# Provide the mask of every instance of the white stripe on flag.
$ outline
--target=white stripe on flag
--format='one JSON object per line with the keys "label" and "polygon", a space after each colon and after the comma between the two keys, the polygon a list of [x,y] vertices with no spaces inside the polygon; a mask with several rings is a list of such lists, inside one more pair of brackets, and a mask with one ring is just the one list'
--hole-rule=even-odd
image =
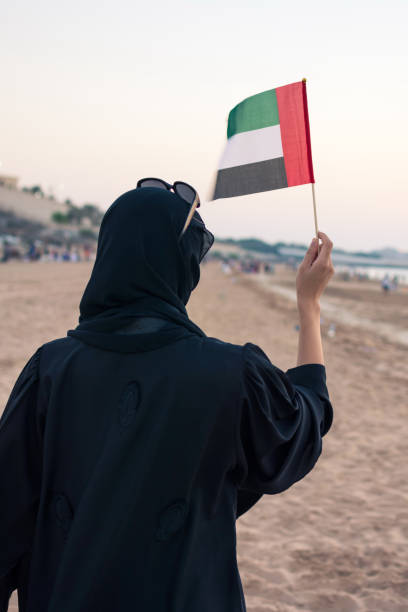
{"label": "white stripe on flag", "polygon": [[221,169],[263,161],[280,157],[283,157],[282,143],[281,139],[280,124],[268,127],[240,133],[234,135],[228,140],[219,164],[218,168]]}

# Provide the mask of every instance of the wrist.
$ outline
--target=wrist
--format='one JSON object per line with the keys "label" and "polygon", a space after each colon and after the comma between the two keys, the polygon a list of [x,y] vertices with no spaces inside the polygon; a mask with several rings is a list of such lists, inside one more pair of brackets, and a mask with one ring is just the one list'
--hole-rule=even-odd
{"label": "wrist", "polygon": [[299,314],[301,318],[316,319],[320,321],[320,304],[318,300],[298,299],[297,303]]}

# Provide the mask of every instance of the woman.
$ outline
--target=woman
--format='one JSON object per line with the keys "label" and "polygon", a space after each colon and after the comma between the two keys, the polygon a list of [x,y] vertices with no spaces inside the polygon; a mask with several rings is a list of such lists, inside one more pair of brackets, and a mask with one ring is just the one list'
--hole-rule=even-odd
{"label": "woman", "polygon": [[100,230],[96,260],[80,304],[79,325],[65,337],[45,343],[35,352],[18,377],[0,421],[0,611],[6,611],[11,592],[17,588],[20,610],[27,612],[106,612],[133,610],[144,612],[241,612],[246,609],[236,558],[235,521],[265,494],[277,494],[307,475],[320,455],[323,437],[332,425],[332,409],[326,388],[319,319],[319,297],[333,272],[330,259],[331,243],[323,233],[320,254],[316,241],[312,242],[297,275],[300,321],[298,365],[285,372],[274,366],[256,344],[234,345],[208,336],[188,318],[185,306],[200,277],[199,263],[214,240],[196,211],[182,234],[195,194],[179,184],[141,182],[139,187],[120,196],[105,213]]}

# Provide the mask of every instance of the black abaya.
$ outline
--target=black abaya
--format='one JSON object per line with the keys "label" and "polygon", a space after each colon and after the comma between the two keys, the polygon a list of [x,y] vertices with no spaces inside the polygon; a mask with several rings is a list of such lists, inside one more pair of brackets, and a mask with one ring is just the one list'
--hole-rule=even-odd
{"label": "black abaya", "polygon": [[79,326],[62,338],[43,344],[29,360],[16,381],[0,421],[0,612],[6,612],[10,593],[17,588],[21,612],[106,612],[132,610],[155,612],[244,612],[245,603],[236,557],[235,521],[265,494],[275,494],[288,488],[311,471],[322,450],[322,439],[332,424],[332,409],[325,381],[325,367],[319,364],[302,365],[283,372],[255,344],[236,345],[206,336],[188,317],[184,306],[199,279],[200,222],[177,241],[186,213],[186,204],[176,195],[146,188],[126,193],[111,206],[102,223],[94,269],[81,301]]}

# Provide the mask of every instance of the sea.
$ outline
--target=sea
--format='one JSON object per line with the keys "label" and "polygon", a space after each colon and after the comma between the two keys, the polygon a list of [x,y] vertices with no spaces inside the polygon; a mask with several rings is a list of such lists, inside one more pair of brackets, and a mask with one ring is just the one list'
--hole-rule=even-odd
{"label": "sea", "polygon": [[347,272],[353,275],[360,275],[368,277],[371,280],[376,280],[381,281],[388,275],[389,280],[394,280],[396,279],[399,284],[408,285],[408,267],[374,266],[366,266],[344,265],[335,264],[336,272]]}

